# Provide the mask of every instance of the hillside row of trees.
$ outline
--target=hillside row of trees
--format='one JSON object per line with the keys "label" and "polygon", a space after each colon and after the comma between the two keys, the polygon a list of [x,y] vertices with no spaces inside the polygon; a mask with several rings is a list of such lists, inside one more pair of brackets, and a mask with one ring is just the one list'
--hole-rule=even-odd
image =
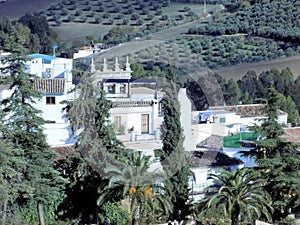
{"label": "hillside row of trees", "polygon": [[[200,54],[210,67],[215,67],[226,66],[228,65],[269,60],[275,58],[288,57],[294,54],[299,54],[300,33],[299,26],[300,21],[299,16],[299,2],[295,0],[286,2],[281,0],[275,1],[267,0],[265,1],[252,1],[250,7],[240,7],[232,12],[226,12],[220,16],[212,15],[212,20],[189,29],[188,34],[197,35],[202,35],[190,40],[190,46],[192,50]],[[213,51],[215,45],[217,50],[220,46],[220,51]],[[231,52],[227,54],[227,48],[231,48]],[[246,39],[236,38],[237,35]],[[212,47],[206,45],[207,41]],[[211,53],[205,50],[210,49]],[[261,46],[257,48],[254,46]]]}
{"label": "hillside row of trees", "polygon": [[300,32],[299,27],[299,2],[295,0],[289,1],[288,2],[279,0],[275,1],[268,0],[266,1],[261,1],[247,8],[242,8],[236,12],[225,17],[216,22],[189,29],[189,34],[198,34],[223,35],[225,34],[230,35],[240,33],[256,36],[275,39],[275,40],[294,43],[299,43]]}
{"label": "hillside row of trees", "polygon": [[184,10],[178,10],[178,15],[169,14],[163,9],[169,6],[170,2],[166,0],[162,1],[157,1],[153,0],[149,1],[145,1],[127,0],[115,2],[83,1],[75,1],[64,1],[50,7],[45,11],[39,13],[42,15],[47,17],[47,20],[51,25],[58,26],[63,22],[67,23],[69,22],[88,23],[92,23],[106,25],[129,25],[137,27],[154,22],[163,24],[170,19],[179,23],[195,15],[195,13],[190,10],[188,11]]}
{"label": "hillside row of trees", "polygon": [[223,4],[227,5],[230,4],[236,4],[237,2],[237,0],[171,0],[171,2],[179,3],[183,3],[200,4]]}
{"label": "hillside row of trees", "polygon": [[216,37],[212,36],[199,35],[199,36],[186,39],[182,39],[176,42],[180,45],[186,46],[190,48],[192,52],[197,54],[212,69],[222,67],[238,64],[249,63],[253,63],[261,61],[265,61],[280,58],[293,56],[298,55],[300,51],[300,47],[297,45],[286,45],[281,42],[272,41],[262,38],[255,38],[247,35],[227,36],[220,36]]}

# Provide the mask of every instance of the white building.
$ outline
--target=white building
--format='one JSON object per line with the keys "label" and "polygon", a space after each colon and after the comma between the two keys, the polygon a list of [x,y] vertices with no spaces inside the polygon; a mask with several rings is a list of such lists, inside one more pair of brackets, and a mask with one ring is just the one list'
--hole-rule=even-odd
{"label": "white building", "polygon": [[91,66],[91,72],[95,73],[96,82],[99,87],[105,90],[107,99],[113,102],[113,107],[110,112],[111,114],[111,121],[117,133],[128,134],[129,131],[134,131],[134,140],[146,138],[145,136],[154,135],[157,130],[160,126],[162,119],[159,115],[159,102],[162,96],[157,93],[156,88],[156,80],[144,78],[140,79],[133,79],[131,75],[132,72],[127,57],[126,59],[125,68],[121,69],[117,58],[115,58],[114,66],[112,64],[113,69],[110,69],[105,58],[101,70],[96,70],[92,59]]}
{"label": "white building", "polygon": [[[263,112],[264,104],[251,104],[247,105],[223,106],[215,106],[211,107],[207,110],[203,111],[196,111],[192,113],[193,132],[198,144],[212,135],[220,136],[224,137],[232,134],[236,134],[242,132],[249,131],[248,127],[255,125],[259,125],[262,123],[262,119],[266,119],[266,115]],[[278,109],[278,122],[284,126],[287,125],[287,120],[288,114]]]}
{"label": "white building", "polygon": [[[62,58],[40,54],[34,54],[27,56],[30,60],[26,62],[26,73],[34,74],[40,78],[35,81],[34,88],[42,92],[42,98],[35,103],[34,107],[41,111],[41,117],[48,122],[44,125],[45,129],[44,131],[47,136],[48,143],[52,146],[61,145],[74,142],[74,140],[69,140],[70,130],[68,122],[66,119],[66,115],[63,109],[67,104],[61,104],[62,101],[74,99],[73,95],[68,92],[73,89],[72,78],[73,60],[71,59]],[[0,99],[8,98],[11,94],[11,90],[6,87],[1,87],[0,92]]]}
{"label": "white building", "polygon": [[106,51],[113,46],[105,45],[102,43],[97,43],[92,46],[85,46],[77,48],[75,50],[73,54],[73,59],[82,58],[90,56],[94,54],[95,54]]}
{"label": "white building", "polygon": [[71,132],[68,121],[66,119],[66,112],[62,109],[67,105],[60,102],[74,99],[74,94],[68,93],[75,87],[72,83],[72,78],[73,60],[71,59],[62,58],[40,54],[33,54],[28,56],[31,60],[27,62],[27,70],[26,72],[37,75],[40,79],[36,80],[35,87],[38,90],[42,92],[42,97],[35,107],[41,111],[41,115],[45,120],[51,122],[44,125],[45,128],[44,133],[46,134],[48,142],[51,146],[57,146],[74,143],[75,139],[69,139]]}
{"label": "white building", "polygon": [[28,56],[31,60],[26,63],[26,72],[37,75],[40,79],[36,80],[35,89],[42,92],[42,96],[41,101],[37,103],[36,108],[42,111],[41,116],[46,120],[56,123],[60,124],[66,122],[65,113],[61,111],[65,105],[61,104],[62,101],[67,100],[74,99],[73,94],[68,93],[75,87],[72,83],[72,74],[73,64],[72,59],[61,58],[57,57],[40,54],[33,54]]}

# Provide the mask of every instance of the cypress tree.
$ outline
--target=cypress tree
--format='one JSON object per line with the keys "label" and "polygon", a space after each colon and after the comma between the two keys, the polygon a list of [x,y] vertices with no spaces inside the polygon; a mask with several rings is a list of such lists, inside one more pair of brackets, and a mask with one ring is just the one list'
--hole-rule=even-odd
{"label": "cypress tree", "polygon": [[184,150],[183,143],[184,138],[180,120],[180,109],[177,97],[177,93],[175,73],[173,68],[168,67],[166,74],[165,87],[164,91],[165,95],[161,102],[164,119],[162,126],[163,147],[162,148],[161,161],[163,169],[169,178],[165,181],[165,185],[168,185],[173,195],[171,200],[173,204],[174,208],[172,217],[175,219],[180,220],[184,218],[189,212],[189,207],[187,206],[188,198],[188,181],[191,174],[190,167],[187,156]]}
{"label": "cypress tree", "polygon": [[[32,105],[41,97],[41,93],[34,89],[34,84],[36,76],[25,72],[27,58],[24,52],[23,41],[13,27],[12,29],[5,50],[10,51],[10,55],[2,59],[4,67],[0,69],[2,73],[8,75],[1,78],[1,84],[8,86],[12,93],[8,98],[2,100],[3,113],[2,120],[4,120],[5,129],[2,131],[4,140],[11,143],[14,148],[20,148],[24,151],[23,155],[27,161],[24,176],[25,182],[23,183],[27,185],[27,189],[22,191],[27,195],[19,196],[18,203],[24,206],[31,201],[36,205],[35,212],[38,208],[38,220],[41,225],[45,224],[50,218],[45,216],[51,215],[55,210],[57,205],[63,197],[63,188],[65,181],[54,168],[54,161],[57,156],[52,150],[46,141],[46,137],[43,132],[43,126],[45,122],[39,115],[39,111]],[[44,214],[44,207],[47,207],[48,211],[47,214]]]}

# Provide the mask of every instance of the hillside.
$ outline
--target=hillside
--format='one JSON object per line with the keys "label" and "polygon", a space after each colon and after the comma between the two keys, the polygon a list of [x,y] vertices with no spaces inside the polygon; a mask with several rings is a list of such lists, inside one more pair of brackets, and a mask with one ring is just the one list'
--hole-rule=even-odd
{"label": "hillside", "polygon": [[19,18],[27,13],[38,12],[45,10],[49,7],[54,4],[60,3],[63,0],[9,0],[0,4],[0,15],[3,16],[7,17],[13,20],[15,20]]}
{"label": "hillside", "polygon": [[248,71],[252,70],[259,74],[264,71],[267,71],[273,69],[273,68],[279,70],[279,71],[287,67],[289,67],[295,78],[299,76],[300,74],[300,56],[295,56],[293,57],[289,57],[287,58],[274,60],[255,63],[249,64],[235,65],[233,66],[223,67],[219,69],[214,70],[227,79],[231,77],[235,78],[236,80],[241,79],[241,77],[245,75]]}
{"label": "hillside", "polygon": [[[47,17],[50,24],[55,25],[51,28],[59,34],[63,43],[70,42],[70,46],[84,44],[86,36],[90,35],[100,40],[116,25],[122,26],[125,19],[128,25],[134,28],[134,35],[143,37],[143,42],[139,41],[120,47],[104,55],[130,55],[132,60],[141,61],[163,59],[156,56],[165,54],[164,60],[178,61],[181,67],[187,67],[188,63],[192,64],[199,64],[205,71],[212,70],[219,72],[226,78],[230,77],[239,78],[249,70],[260,72],[273,68],[281,69],[288,66],[296,77],[300,73],[298,66],[298,55],[300,50],[297,40],[293,35],[297,35],[298,30],[296,26],[300,23],[298,15],[300,5],[295,1],[264,1],[247,8],[241,8],[233,12],[225,11],[221,12],[221,8],[208,4],[206,10],[212,14],[204,14],[203,1],[198,4],[177,3],[168,4],[167,1],[148,1],[143,2],[135,0],[98,1],[90,0],[83,1],[73,0],[52,0],[48,1],[42,0],[37,1],[23,0],[10,0],[1,4],[0,11],[1,15],[15,18],[29,12],[39,12]],[[282,25],[278,26],[279,22],[286,25],[287,32],[282,32]],[[56,26],[55,22],[57,18],[62,22]],[[94,20],[98,17],[102,17],[99,23]],[[86,21],[81,21],[82,17],[86,17]],[[110,19],[113,24],[107,23]],[[73,19],[69,21],[71,14]],[[188,33],[197,35],[186,35]]]}

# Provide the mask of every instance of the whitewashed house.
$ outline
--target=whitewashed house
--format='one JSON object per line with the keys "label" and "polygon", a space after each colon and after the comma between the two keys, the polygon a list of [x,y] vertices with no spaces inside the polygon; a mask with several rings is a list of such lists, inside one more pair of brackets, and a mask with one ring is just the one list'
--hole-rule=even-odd
{"label": "whitewashed house", "polygon": [[[255,125],[259,125],[263,122],[261,121],[267,117],[263,112],[264,104],[250,104],[246,105],[222,106],[211,106],[208,110],[202,111],[198,111],[192,112],[192,117],[193,129],[197,139],[198,144],[199,143],[207,138],[212,135],[223,136],[227,136],[232,134],[236,134],[242,132],[249,131],[248,127]],[[284,126],[288,125],[287,124],[287,120],[288,114],[282,110],[278,110],[278,122]]]}
{"label": "whitewashed house", "polygon": [[133,79],[131,75],[132,72],[127,57],[124,70],[121,68],[118,62],[118,58],[115,58],[114,65],[110,68],[105,58],[101,70],[96,70],[92,59],[91,66],[91,72],[95,74],[96,82],[99,87],[105,90],[107,99],[109,99],[113,104],[111,111],[111,121],[117,133],[126,134],[130,132],[134,134],[134,140],[142,139],[146,137],[146,136],[154,138],[154,135],[160,126],[162,119],[159,115],[159,101],[163,97],[156,92],[156,80],[144,78],[138,79]]}
{"label": "whitewashed house", "polygon": [[[70,132],[69,124],[66,118],[66,113],[63,109],[66,105],[61,103],[61,101],[74,99],[74,96],[68,92],[73,89],[72,78],[73,60],[64,58],[40,54],[32,54],[28,55],[29,61],[26,62],[26,68],[25,72],[36,75],[39,78],[35,81],[34,88],[42,92],[42,97],[39,101],[38,98],[34,107],[41,112],[40,116],[48,122],[44,126],[44,132],[47,136],[48,143],[52,146],[65,145],[63,144],[74,143],[74,140],[69,140]],[[0,89],[0,99],[8,98],[11,94],[11,90],[7,87],[2,86]]]}
{"label": "whitewashed house", "polygon": [[35,85],[35,89],[42,92],[42,99],[34,106],[41,111],[41,116],[50,123],[45,124],[45,128],[44,132],[47,136],[47,140],[51,146],[56,146],[75,143],[75,139],[69,139],[71,132],[68,121],[66,119],[66,112],[62,109],[67,105],[62,103],[62,101],[74,99],[74,93],[69,93],[74,87],[72,79],[73,60],[59,57],[40,54],[32,54],[28,56],[31,60],[26,63],[26,72],[37,75],[40,79],[37,79]]}

